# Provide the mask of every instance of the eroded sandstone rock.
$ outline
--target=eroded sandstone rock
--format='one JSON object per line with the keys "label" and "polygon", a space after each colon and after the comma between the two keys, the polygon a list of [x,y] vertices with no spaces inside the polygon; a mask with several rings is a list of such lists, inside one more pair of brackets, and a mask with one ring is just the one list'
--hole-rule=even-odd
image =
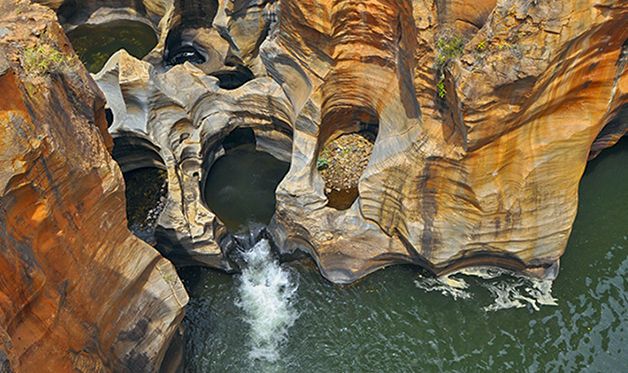
{"label": "eroded sandstone rock", "polygon": [[[388,30],[374,27],[370,38],[349,27],[342,30],[355,36],[343,39],[363,42],[349,50],[364,58],[350,67],[351,75],[362,74],[364,79],[346,81],[369,89],[347,91],[342,95],[346,108],[365,107],[379,119],[379,134],[368,166],[361,179],[359,200],[348,213],[322,209],[293,197],[291,173],[280,187],[276,230],[279,240],[292,247],[303,246],[303,241],[309,242],[323,272],[334,281],[348,282],[385,265],[402,262],[418,263],[439,274],[470,265],[495,265],[543,275],[552,274],[566,244],[577,208],[577,188],[591,145],[599,132],[610,122],[608,113],[614,113],[627,102],[621,82],[626,75],[620,54],[628,36],[620,24],[625,23],[627,8],[614,2],[596,3],[498,1],[486,24],[468,42],[462,56],[446,67],[446,107],[436,94],[433,63],[420,52],[434,55],[439,29],[449,26],[435,24],[438,5],[413,1],[413,10],[388,4],[383,12],[381,1],[345,4],[344,14],[362,14],[362,19],[382,19],[396,13],[400,27]],[[399,49],[390,46],[381,52],[382,40],[399,40]],[[327,80],[335,74],[331,70],[321,84],[344,84],[342,79]],[[415,71],[413,87],[403,81],[409,68]],[[343,58],[333,40],[329,57]],[[326,105],[323,100],[321,113],[315,113],[325,127]],[[492,45],[479,54],[477,45],[481,42]],[[343,119],[337,119],[334,131],[343,131]],[[617,127],[625,127],[626,118],[619,118]],[[382,62],[381,58],[392,52],[394,57]],[[315,182],[309,196],[318,195]],[[338,13],[339,1],[329,7]],[[350,111],[341,116],[353,121]],[[378,57],[369,61],[370,52]],[[511,44],[501,45],[495,38]],[[410,54],[415,60],[403,59]],[[380,76],[388,77],[377,84]]]}
{"label": "eroded sandstone rock", "polygon": [[182,318],[187,295],[171,263],[127,230],[124,209],[124,186],[119,169],[106,148],[112,146],[106,127],[104,100],[94,82],[73,54],[70,46],[52,11],[29,2],[2,0],[0,4],[0,166],[0,372],[144,372],[157,371]]}
{"label": "eroded sandstone rock", "polygon": [[[396,263],[416,263],[440,275],[466,266],[493,265],[543,276],[554,276],[576,215],[578,183],[589,156],[614,143],[626,132],[626,24],[628,5],[610,0],[572,1],[505,0],[472,2],[429,0],[220,1],[211,2],[183,1],[150,6],[164,10],[152,17],[160,42],[142,62],[119,51],[96,77],[115,118],[110,130],[116,142],[150,150],[136,156],[125,153],[122,170],[154,163],[168,170],[168,203],[158,222],[158,247],[173,258],[229,269],[225,254],[229,233],[202,201],[201,187],[212,163],[223,154],[222,140],[235,128],[254,128],[257,148],[291,161],[291,168],[277,190],[277,212],[268,230],[284,253],[299,249],[311,253],[325,277],[336,282],[351,282],[377,269]],[[328,207],[324,184],[316,164],[324,145],[345,134],[355,133],[365,128],[376,128],[377,139],[358,186],[359,197],[349,210],[341,211]],[[441,41],[452,36],[463,42],[445,57]],[[136,5],[105,3],[111,7],[149,15]]]}

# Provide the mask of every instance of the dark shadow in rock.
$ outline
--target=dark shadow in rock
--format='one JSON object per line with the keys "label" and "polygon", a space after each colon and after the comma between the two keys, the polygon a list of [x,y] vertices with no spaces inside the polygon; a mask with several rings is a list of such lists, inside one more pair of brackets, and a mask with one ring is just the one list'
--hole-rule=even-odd
{"label": "dark shadow in rock", "polygon": [[254,147],[256,143],[256,140],[254,132],[252,129],[247,127],[248,128],[237,128],[224,138],[222,145],[225,151],[228,152],[233,149],[239,146],[247,145],[251,145]]}
{"label": "dark shadow in rock", "polygon": [[169,52],[166,58],[167,63],[172,66],[182,64],[186,62],[189,62],[193,64],[202,64],[206,62],[206,58],[196,49],[190,45],[182,45],[173,50]]}
{"label": "dark shadow in rock", "polygon": [[113,156],[122,169],[125,182],[125,190],[128,227],[135,235],[153,246],[157,244],[155,234],[158,219],[165,206],[168,191],[167,174],[164,162],[155,146],[146,139],[130,136],[114,138]]}
{"label": "dark shadow in rock", "polygon": [[67,0],[57,9],[57,14],[61,23],[65,23],[74,16],[78,9],[78,5],[77,0]]}
{"label": "dark shadow in rock", "polygon": [[176,0],[175,7],[177,13],[181,14],[181,25],[191,28],[211,27],[219,6],[218,0]]}
{"label": "dark shadow in rock", "polygon": [[165,206],[167,195],[167,172],[156,168],[141,168],[123,174],[126,188],[125,193],[127,205],[127,209],[128,227],[134,234],[151,245],[156,246],[155,233],[158,219]]}
{"label": "dark shadow in rock", "polygon": [[114,121],[114,117],[113,113],[111,109],[106,109],[105,111],[105,115],[108,126],[109,127],[111,127]]}
{"label": "dark shadow in rock", "polygon": [[239,67],[233,71],[222,71],[211,74],[219,79],[219,87],[223,89],[230,90],[239,88],[247,82],[254,79],[254,75],[248,68],[244,67]]}
{"label": "dark shadow in rock", "polygon": [[328,200],[327,206],[334,208],[338,210],[346,210],[350,208],[358,197],[359,196],[358,187],[352,187],[352,188],[340,190],[332,190],[326,193]]}

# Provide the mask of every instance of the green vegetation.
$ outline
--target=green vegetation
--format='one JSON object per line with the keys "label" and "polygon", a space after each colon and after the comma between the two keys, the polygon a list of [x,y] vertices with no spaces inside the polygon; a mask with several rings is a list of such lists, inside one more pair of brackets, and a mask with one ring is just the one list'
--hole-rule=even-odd
{"label": "green vegetation", "polygon": [[444,98],[446,95],[446,90],[444,82],[444,77],[441,77],[441,78],[437,84],[437,91],[438,95],[440,98]]}
{"label": "green vegetation", "polygon": [[328,168],[329,166],[329,160],[323,157],[319,157],[317,161],[317,168],[318,170],[322,170]]}
{"label": "green vegetation", "polygon": [[492,41],[486,40],[481,40],[475,47],[475,51],[481,54],[490,51],[502,51],[507,49],[516,50],[517,46],[512,44],[508,41],[490,40]]}
{"label": "green vegetation", "polygon": [[54,72],[59,72],[68,64],[73,63],[73,57],[64,54],[50,45],[39,42],[36,46],[25,48],[22,60],[22,65],[27,73],[35,75],[43,75]]}
{"label": "green vegetation", "polygon": [[442,99],[446,97],[446,91],[444,79],[444,70],[448,62],[462,56],[464,50],[465,42],[462,36],[455,34],[448,34],[439,38],[436,45],[437,53],[435,65],[439,79],[439,80],[436,86],[438,96]]}
{"label": "green vegetation", "polygon": [[455,35],[451,35],[440,37],[437,42],[437,51],[438,51],[436,63],[438,68],[441,69],[451,60],[458,58],[463,55],[464,45],[464,40],[461,36],[453,34]]}
{"label": "green vegetation", "polygon": [[487,41],[485,40],[481,40],[476,46],[476,50],[479,52],[484,52],[487,48]]}

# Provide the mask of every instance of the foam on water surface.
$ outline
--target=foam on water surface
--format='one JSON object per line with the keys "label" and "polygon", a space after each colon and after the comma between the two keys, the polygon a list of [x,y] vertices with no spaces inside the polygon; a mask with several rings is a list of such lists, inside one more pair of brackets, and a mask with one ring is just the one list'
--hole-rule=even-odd
{"label": "foam on water surface", "polygon": [[[479,291],[488,290],[494,302],[483,307],[485,311],[493,311],[530,306],[537,312],[541,306],[557,306],[557,299],[552,296],[552,281],[536,279],[516,274],[506,270],[476,267],[464,269],[456,273],[436,278],[430,278],[421,276],[415,281],[415,285],[419,288],[429,292],[435,291],[455,299],[468,299],[473,298],[474,294]],[[464,279],[474,278],[480,278],[480,281],[474,281],[472,285]]]}
{"label": "foam on water surface", "polygon": [[294,298],[298,285],[295,277],[291,272],[284,268],[273,258],[268,240],[261,240],[251,249],[242,254],[246,264],[239,281],[237,306],[245,312],[245,321],[249,326],[250,345],[249,358],[256,360],[265,360],[271,362],[278,360],[280,348],[287,339],[288,330],[298,318],[298,314],[293,304]]}

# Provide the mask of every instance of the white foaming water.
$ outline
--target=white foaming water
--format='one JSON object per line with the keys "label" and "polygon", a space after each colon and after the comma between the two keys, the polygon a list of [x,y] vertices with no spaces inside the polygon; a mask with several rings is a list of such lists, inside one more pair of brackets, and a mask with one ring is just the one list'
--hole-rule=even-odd
{"label": "white foaming water", "polygon": [[483,308],[487,311],[494,311],[513,308],[521,308],[530,305],[533,309],[538,311],[542,305],[557,306],[557,300],[551,295],[552,285],[552,280],[541,280],[523,276],[504,270],[489,268],[467,268],[456,273],[438,278],[427,278],[421,277],[415,281],[416,286],[426,291],[438,291],[444,295],[451,296],[455,299],[470,299],[473,295],[474,291],[466,281],[458,276],[478,277],[482,280],[479,284],[490,292],[493,299],[493,303]]}
{"label": "white foaming water", "polygon": [[465,290],[470,286],[462,279],[454,278],[448,275],[434,278],[422,278],[419,280],[415,280],[415,285],[424,290],[429,292],[436,291],[442,294],[451,296],[455,299],[466,299],[471,298],[471,293]]}
{"label": "white foaming water", "polygon": [[283,268],[279,264],[272,256],[270,246],[267,240],[261,240],[251,249],[243,253],[246,266],[240,278],[238,305],[246,314],[246,322],[250,327],[250,337],[251,349],[249,353],[249,357],[256,360],[276,361],[279,357],[279,349],[287,337],[288,330],[298,318],[298,314],[292,303],[298,284],[289,271]]}

